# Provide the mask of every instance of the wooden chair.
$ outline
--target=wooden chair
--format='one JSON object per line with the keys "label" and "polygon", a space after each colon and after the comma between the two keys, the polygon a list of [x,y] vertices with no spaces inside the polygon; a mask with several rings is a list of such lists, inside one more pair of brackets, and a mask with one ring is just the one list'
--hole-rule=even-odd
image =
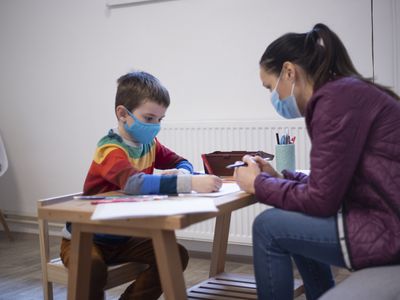
{"label": "wooden chair", "polygon": [[0,208],[0,222],[2,225],[7,236],[10,241],[14,240],[13,239],[13,238],[10,231],[4,216],[2,211]]}
{"label": "wooden chair", "polygon": [[[8,161],[6,152],[4,144],[0,134],[0,177],[7,171],[8,167]],[[9,240],[12,241],[13,239],[10,231],[5,218],[1,209],[0,210],[0,221]]]}
{"label": "wooden chair", "polygon": [[[42,219],[38,219],[39,227],[40,251],[41,259],[44,300],[53,300],[53,283],[68,285],[68,270],[62,263],[61,258],[57,257],[52,259],[50,256],[49,235],[49,227],[48,222]],[[138,275],[147,268],[148,265],[136,263],[126,263],[122,264],[114,265],[108,267],[108,274],[105,289],[109,289],[131,281],[135,280]],[[65,201],[75,195],[79,195],[80,194],[75,194],[41,200],[38,203],[39,206],[44,206],[46,205]]]}

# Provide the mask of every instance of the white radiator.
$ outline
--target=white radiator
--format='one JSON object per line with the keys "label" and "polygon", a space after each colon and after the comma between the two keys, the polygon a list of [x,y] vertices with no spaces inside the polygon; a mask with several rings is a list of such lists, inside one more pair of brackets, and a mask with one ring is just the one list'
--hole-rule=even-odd
{"label": "white radiator", "polygon": [[[234,151],[232,150],[255,151],[262,150],[273,154],[276,143],[276,133],[283,134],[288,130],[290,135],[296,137],[296,169],[309,169],[309,160],[310,144],[303,118],[295,121],[242,121],[238,122],[232,121],[223,122],[185,123],[163,123],[161,132],[158,137],[161,143],[170,148],[177,153],[192,162],[196,171],[204,171],[201,154],[216,151]],[[232,213],[229,241],[231,243],[248,245],[251,244],[251,228],[254,218],[263,210],[268,206],[257,204]],[[192,226],[176,233],[179,238],[206,241],[211,241],[213,237],[215,220],[210,220]]]}

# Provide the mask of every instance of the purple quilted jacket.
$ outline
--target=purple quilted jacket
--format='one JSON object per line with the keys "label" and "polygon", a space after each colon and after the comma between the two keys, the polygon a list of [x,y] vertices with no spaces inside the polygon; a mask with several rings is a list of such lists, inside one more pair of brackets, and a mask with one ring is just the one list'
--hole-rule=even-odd
{"label": "purple quilted jacket", "polygon": [[308,104],[306,112],[306,122],[312,145],[310,156],[310,176],[299,173],[283,172],[285,179],[277,179],[264,172],[256,178],[255,185],[256,195],[259,201],[275,207],[319,217],[337,216],[338,211],[342,208],[345,239],[351,268],[358,269],[371,266],[400,263],[400,102],[373,86],[357,79],[348,77],[327,83],[314,93]]}

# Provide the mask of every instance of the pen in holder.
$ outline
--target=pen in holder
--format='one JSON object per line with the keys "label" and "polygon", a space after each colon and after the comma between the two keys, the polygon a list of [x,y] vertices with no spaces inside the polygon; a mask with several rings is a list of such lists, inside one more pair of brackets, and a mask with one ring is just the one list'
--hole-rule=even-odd
{"label": "pen in holder", "polygon": [[295,171],[295,144],[293,143],[291,144],[281,144],[275,145],[276,170],[279,172],[282,172],[282,170]]}

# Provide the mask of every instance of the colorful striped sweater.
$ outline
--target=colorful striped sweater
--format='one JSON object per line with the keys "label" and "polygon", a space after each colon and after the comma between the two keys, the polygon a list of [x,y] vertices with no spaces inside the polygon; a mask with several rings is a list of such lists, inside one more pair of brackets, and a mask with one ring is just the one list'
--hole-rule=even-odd
{"label": "colorful striped sweater", "polygon": [[116,190],[122,190],[128,194],[171,194],[182,193],[191,191],[191,180],[190,176],[175,175],[153,175],[154,169],[186,169],[190,175],[193,171],[193,167],[189,162],[161,144],[156,138],[149,144],[142,144],[138,146],[129,145],[127,141],[123,140],[114,130],[110,130],[109,134],[101,139],[97,146],[94,157],[85,181],[83,193],[86,195],[91,195]]}
{"label": "colorful striped sweater", "polygon": [[[191,173],[193,173],[193,167],[189,162],[161,144],[156,138],[149,144],[143,144],[136,146],[125,140],[121,136],[116,133],[119,131],[111,129],[108,134],[99,141],[95,153],[93,160],[88,172],[84,185],[83,195],[92,195],[117,190],[121,190],[128,194],[173,194],[191,192]],[[94,241],[98,243],[120,243],[125,241],[130,237],[117,236],[105,234],[94,234]],[[152,174],[155,169],[184,169],[188,175],[158,175]],[[63,232],[64,238],[70,238],[71,228],[71,224],[67,223]]]}

